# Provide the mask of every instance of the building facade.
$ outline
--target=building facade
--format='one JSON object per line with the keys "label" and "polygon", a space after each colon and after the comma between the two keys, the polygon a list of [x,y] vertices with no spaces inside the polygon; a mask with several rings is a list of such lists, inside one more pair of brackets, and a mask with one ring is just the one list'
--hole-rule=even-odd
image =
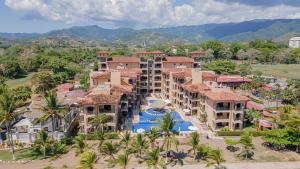
{"label": "building facade", "polygon": [[290,39],[289,42],[289,47],[294,48],[300,48],[300,37],[294,37]]}
{"label": "building facade", "polygon": [[139,52],[133,56],[120,56],[110,57],[108,52],[98,52],[99,71],[92,72],[90,76],[90,92],[80,103],[82,109],[80,119],[81,132],[86,133],[92,132],[96,129],[92,124],[93,118],[99,114],[104,113],[111,117],[107,125],[107,129],[112,130],[122,129],[127,119],[132,118],[133,112],[139,111],[139,106],[145,98],[150,95],[154,95],[163,99],[168,100],[177,108],[183,110],[188,110],[190,114],[198,117],[205,114],[207,123],[212,129],[217,130],[223,127],[227,127],[232,130],[237,130],[242,128],[243,124],[243,113],[248,98],[236,94],[233,90],[239,87],[240,84],[249,83],[250,79],[245,78],[238,76],[220,76],[211,71],[201,71],[201,58],[205,53],[198,51],[190,53],[190,57],[182,56],[167,56],[163,53],[158,51],[152,52]]}

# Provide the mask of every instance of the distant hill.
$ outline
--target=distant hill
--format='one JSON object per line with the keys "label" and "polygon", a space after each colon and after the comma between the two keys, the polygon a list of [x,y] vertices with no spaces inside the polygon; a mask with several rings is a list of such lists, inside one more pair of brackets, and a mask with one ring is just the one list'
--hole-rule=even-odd
{"label": "distant hill", "polygon": [[[91,26],[77,26],[66,29],[54,30],[43,34],[33,33],[29,34],[25,33],[0,33],[0,37],[8,39],[30,39],[50,37],[66,37],[75,38],[83,40],[97,40],[105,42],[120,42],[134,44],[153,44],[176,41],[186,41],[194,43],[205,41],[211,39],[216,39],[224,41],[247,41],[260,38],[265,39],[273,39],[279,41],[285,41],[289,36],[300,34],[300,19],[276,19],[274,20],[255,20],[237,23],[211,24],[192,26],[184,26],[164,28],[143,29],[137,30],[129,28],[105,29],[95,25]],[[279,39],[282,37],[286,38],[283,40]]]}

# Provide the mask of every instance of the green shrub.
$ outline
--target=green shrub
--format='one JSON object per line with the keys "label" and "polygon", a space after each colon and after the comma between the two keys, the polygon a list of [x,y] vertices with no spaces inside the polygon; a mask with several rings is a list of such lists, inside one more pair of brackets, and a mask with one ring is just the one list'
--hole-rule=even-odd
{"label": "green shrub", "polygon": [[[240,136],[246,131],[217,131],[217,135],[220,136]],[[250,131],[250,132],[254,137],[261,136],[262,136],[263,133],[260,131]]]}
{"label": "green shrub", "polygon": [[[98,136],[97,133],[92,133],[90,134],[81,134],[82,136],[88,140],[98,140]],[[111,133],[105,133],[105,138],[108,139],[119,139],[119,137],[118,133],[114,132],[109,132]]]}

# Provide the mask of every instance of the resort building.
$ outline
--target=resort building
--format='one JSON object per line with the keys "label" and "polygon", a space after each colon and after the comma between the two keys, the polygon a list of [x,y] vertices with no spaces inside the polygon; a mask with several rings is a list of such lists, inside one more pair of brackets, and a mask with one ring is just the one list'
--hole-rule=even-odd
{"label": "resort building", "polygon": [[300,48],[300,37],[294,37],[290,39],[289,42],[289,47],[292,48]]}
{"label": "resort building", "polygon": [[80,132],[85,133],[92,132],[96,130],[92,123],[93,118],[100,114],[105,114],[109,116],[109,121],[107,124],[107,130],[116,130],[122,127],[126,123],[126,119],[131,118],[134,110],[139,109],[139,98],[140,92],[139,88],[140,70],[132,69],[115,69],[117,70],[99,71],[95,72],[91,72],[90,93],[79,102],[81,107],[80,120]]}
{"label": "resort building", "polygon": [[95,128],[92,124],[93,118],[97,115],[104,113],[110,117],[110,121],[107,125],[107,129],[112,130],[122,129],[133,116],[139,112],[140,104],[144,103],[146,97],[151,96],[163,99],[169,102],[179,110],[185,110],[198,118],[201,115],[206,114],[207,118],[207,124],[213,129],[217,130],[223,127],[227,127],[232,130],[242,129],[243,123],[243,114],[246,103],[249,98],[240,96],[231,90],[238,88],[241,84],[250,82],[250,79],[238,76],[220,76],[211,71],[202,71],[199,69],[204,53],[199,51],[189,53],[190,57],[180,56],[167,56],[162,52],[156,51],[154,52],[139,52],[133,56],[117,56],[111,57],[108,52],[98,52],[99,70],[90,74],[90,93],[79,102],[81,108],[80,119],[80,132],[85,133],[93,132]]}
{"label": "resort building", "polygon": [[166,69],[168,70],[163,70],[163,88],[162,97],[165,99],[169,99],[176,107],[184,110],[188,110],[192,115],[197,115],[198,118],[202,114],[206,114],[207,118],[207,124],[212,128],[216,130],[225,127],[234,130],[238,129],[242,129],[243,124],[243,120],[244,110],[248,97],[240,96],[232,91],[230,87],[221,85],[216,81],[217,77],[214,72],[204,71],[200,71],[196,69],[176,69],[170,70]]}
{"label": "resort building", "polygon": [[18,142],[26,143],[30,144],[34,142],[37,137],[37,133],[42,130],[47,131],[48,135],[53,136],[54,139],[58,140],[62,138],[67,135],[72,135],[74,130],[78,127],[78,123],[77,119],[80,111],[80,108],[78,104],[79,100],[84,97],[87,93],[83,90],[79,89],[74,89],[74,85],[69,83],[57,85],[56,91],[58,104],[60,108],[67,111],[66,114],[65,119],[55,118],[50,117],[49,119],[45,120],[41,120],[44,114],[45,114],[43,108],[46,104],[45,100],[41,96],[37,95],[32,96],[31,100],[31,104],[27,108],[26,113],[20,115],[18,120],[12,127],[12,139]]}

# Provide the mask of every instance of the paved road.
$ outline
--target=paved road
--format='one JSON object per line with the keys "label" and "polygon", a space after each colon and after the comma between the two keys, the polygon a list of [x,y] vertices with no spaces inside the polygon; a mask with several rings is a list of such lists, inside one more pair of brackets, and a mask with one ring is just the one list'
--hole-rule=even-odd
{"label": "paved road", "polygon": [[[265,162],[241,163],[229,163],[225,164],[226,168],[227,169],[300,169],[300,161],[296,161],[298,162]],[[202,164],[200,165],[190,165],[178,166],[171,168],[174,169],[213,169],[214,167],[207,168],[206,166]]]}

